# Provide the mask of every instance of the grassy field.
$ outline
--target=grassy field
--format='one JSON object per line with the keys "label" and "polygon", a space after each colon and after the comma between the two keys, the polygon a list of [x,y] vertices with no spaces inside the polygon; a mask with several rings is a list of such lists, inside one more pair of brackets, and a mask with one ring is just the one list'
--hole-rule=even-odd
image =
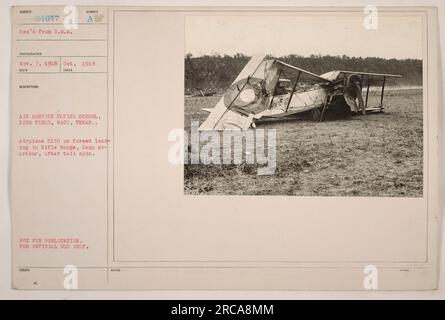
{"label": "grassy field", "polygon": [[[365,196],[418,197],[423,195],[423,147],[422,90],[390,90],[385,95],[385,113],[355,116],[339,119],[328,119],[320,123],[307,119],[295,119],[291,121],[271,122],[258,125],[258,128],[277,130],[277,168],[274,175],[258,177],[256,165],[199,165],[186,164],[184,168],[184,194],[280,195],[329,196]],[[196,98],[185,98],[185,128],[189,133],[191,120],[203,122],[208,114],[200,109],[204,107],[213,107],[221,96]]]}

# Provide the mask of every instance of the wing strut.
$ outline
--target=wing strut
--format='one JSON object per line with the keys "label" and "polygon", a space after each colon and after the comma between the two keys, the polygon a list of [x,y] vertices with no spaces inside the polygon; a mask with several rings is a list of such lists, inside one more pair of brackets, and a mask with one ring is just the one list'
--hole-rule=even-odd
{"label": "wing strut", "polygon": [[322,122],[324,115],[328,105],[328,96],[326,96],[324,100],[324,103],[322,111],[319,122]]}
{"label": "wing strut", "polygon": [[290,96],[286,107],[285,112],[287,112],[291,102],[292,98],[301,75],[301,71],[299,71],[297,78],[290,94]]}
{"label": "wing strut", "polygon": [[383,109],[383,103],[384,93],[386,78],[386,76],[384,76],[383,79],[382,90],[381,95],[381,99],[380,108]]}
{"label": "wing strut", "polygon": [[365,110],[366,110],[368,103],[369,92],[370,86],[370,79],[368,75],[367,78],[367,88],[366,95],[365,106]]}
{"label": "wing strut", "polygon": [[272,106],[272,105],[275,95],[276,90],[279,83],[279,80],[282,73],[282,70],[279,70],[277,81],[275,85],[274,91],[269,104],[269,110]]}

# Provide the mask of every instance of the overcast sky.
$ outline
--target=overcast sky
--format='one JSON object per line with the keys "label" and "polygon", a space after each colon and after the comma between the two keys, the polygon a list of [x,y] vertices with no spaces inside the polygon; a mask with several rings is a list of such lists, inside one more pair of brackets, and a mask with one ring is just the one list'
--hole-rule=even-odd
{"label": "overcast sky", "polygon": [[313,54],[344,55],[360,57],[372,56],[397,59],[410,58],[422,59],[422,18],[417,16],[378,16],[378,30],[366,30],[363,26],[363,14],[358,13],[353,16],[334,17],[330,16],[287,16],[251,16],[192,16],[186,17],[186,53],[191,53],[195,56],[215,53],[232,55],[236,53],[243,53],[247,55],[258,53],[270,54],[277,56],[292,54],[307,56]]}

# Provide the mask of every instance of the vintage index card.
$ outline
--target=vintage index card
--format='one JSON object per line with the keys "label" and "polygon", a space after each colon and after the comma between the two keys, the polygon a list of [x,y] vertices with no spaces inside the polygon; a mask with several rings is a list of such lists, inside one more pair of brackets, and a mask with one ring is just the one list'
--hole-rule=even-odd
{"label": "vintage index card", "polygon": [[438,101],[437,20],[435,8],[407,7],[386,7],[364,13],[362,8],[226,8],[19,6],[11,8],[12,30],[11,91],[11,179],[13,287],[19,289],[93,289],[420,290],[436,288],[438,265]]}

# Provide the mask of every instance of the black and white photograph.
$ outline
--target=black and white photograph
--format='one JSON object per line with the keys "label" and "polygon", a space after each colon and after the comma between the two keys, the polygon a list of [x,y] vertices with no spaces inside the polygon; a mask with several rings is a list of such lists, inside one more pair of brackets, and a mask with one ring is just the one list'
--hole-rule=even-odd
{"label": "black and white photograph", "polygon": [[186,17],[185,33],[184,118],[185,137],[184,194],[189,195],[257,195],[379,197],[423,197],[423,177],[424,146],[423,123],[423,57],[424,43],[422,17],[374,12],[371,7],[367,13],[321,14],[312,16],[309,12],[275,16],[273,14],[197,15]]}
{"label": "black and white photograph", "polygon": [[[187,318],[211,319],[241,316],[281,318],[298,310],[287,301],[299,299],[443,299],[445,286],[443,220],[443,138],[444,46],[445,7],[438,0],[416,1],[299,1],[173,2],[162,4],[147,0],[132,4],[108,5],[92,0],[81,5],[33,0],[25,5],[16,0],[2,2],[5,46],[3,81],[2,178],[1,248],[0,299],[132,299],[167,300],[158,306],[163,318]],[[146,308],[150,317],[157,307]]]}

